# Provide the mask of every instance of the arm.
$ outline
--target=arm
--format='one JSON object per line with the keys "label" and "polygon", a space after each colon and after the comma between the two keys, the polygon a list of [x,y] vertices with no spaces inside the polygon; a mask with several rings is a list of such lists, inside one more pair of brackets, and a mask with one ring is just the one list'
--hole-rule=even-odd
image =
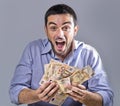
{"label": "arm", "polygon": [[18,97],[19,103],[24,104],[28,104],[40,101],[40,99],[38,98],[36,93],[35,90],[30,89],[26,88],[24,89],[20,92],[20,93]]}
{"label": "arm", "polygon": [[[50,81],[48,85],[44,85],[44,84],[39,87],[40,76],[41,77],[42,77],[43,67],[44,65],[40,63],[38,62],[40,61],[35,61],[36,57],[33,57],[38,55],[40,56],[39,52],[36,52],[36,45],[31,44],[27,46],[24,51],[19,63],[16,68],[13,78],[12,78],[9,91],[11,102],[18,105],[24,103],[26,104],[33,103],[40,101],[49,101],[49,100],[51,97],[52,96],[50,93],[49,96],[51,96],[48,98],[46,98],[45,93],[51,90],[53,93],[54,94],[56,92],[57,86],[56,84],[54,85],[55,84],[51,82]],[[51,88],[55,90],[54,91],[52,90],[51,89]],[[37,63],[39,64],[36,64]]]}
{"label": "arm", "polygon": [[102,61],[99,54],[98,53],[94,48],[92,48],[86,53],[85,60],[85,65],[90,65],[92,68],[95,74],[94,75],[91,79],[88,80],[88,89],[87,87],[88,91],[89,91],[93,93],[99,94],[102,98],[102,106],[113,106],[113,92],[109,85],[109,84],[108,80],[107,75],[103,66]]}
{"label": "arm", "polygon": [[26,88],[21,91],[18,98],[19,98],[19,103],[25,104],[29,104],[41,101],[49,102],[52,97],[54,96],[58,89],[58,85],[55,84],[57,83],[51,82],[47,82],[45,83],[38,88],[37,90],[27,89]]}
{"label": "arm", "polygon": [[[108,79],[107,81],[107,76],[104,70],[101,59],[99,55],[95,49],[85,45],[82,50],[81,55],[82,59],[81,61],[83,65],[82,67],[89,65],[93,69],[94,73],[94,76],[90,79],[88,81],[87,85],[85,85],[86,87],[86,89],[80,88],[78,86],[72,85],[71,84],[72,88],[71,88],[73,92],[72,91],[69,95],[75,100],[79,100],[82,103],[88,105],[86,106],[91,106],[92,104],[96,104],[97,101],[97,105],[98,106],[98,105],[103,106],[113,106],[113,92],[110,87],[109,84]],[[76,92],[74,92],[78,90],[75,90],[76,88],[83,92],[84,96],[80,97],[82,95],[80,95]],[[73,95],[78,94],[77,97]],[[95,106],[96,106],[96,105],[92,105]]]}
{"label": "arm", "polygon": [[96,106],[97,103],[97,106],[102,106],[102,99],[101,95],[97,93],[93,93],[87,90],[86,89],[83,85],[72,85],[68,87],[68,88],[72,90],[72,92],[68,94],[76,101],[78,101],[86,105],[87,106]]}

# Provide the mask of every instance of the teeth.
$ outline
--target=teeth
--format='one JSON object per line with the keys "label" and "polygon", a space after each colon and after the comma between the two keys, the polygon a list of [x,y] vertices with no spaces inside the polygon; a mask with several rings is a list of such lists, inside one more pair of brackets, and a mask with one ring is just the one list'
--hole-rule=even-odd
{"label": "teeth", "polygon": [[60,42],[56,41],[57,46],[59,44],[64,44],[66,42],[64,41],[58,41]]}
{"label": "teeth", "polygon": [[55,42],[61,43],[62,42],[66,42],[64,41],[57,41]]}
{"label": "teeth", "polygon": [[64,41],[58,40],[55,42],[66,42]]}

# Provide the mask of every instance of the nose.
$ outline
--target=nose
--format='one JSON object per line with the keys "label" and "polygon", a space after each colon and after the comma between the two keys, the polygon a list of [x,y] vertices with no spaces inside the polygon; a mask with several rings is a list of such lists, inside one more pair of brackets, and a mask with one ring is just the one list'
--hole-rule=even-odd
{"label": "nose", "polygon": [[57,37],[62,38],[64,37],[64,32],[60,27],[57,31],[57,35],[56,33]]}

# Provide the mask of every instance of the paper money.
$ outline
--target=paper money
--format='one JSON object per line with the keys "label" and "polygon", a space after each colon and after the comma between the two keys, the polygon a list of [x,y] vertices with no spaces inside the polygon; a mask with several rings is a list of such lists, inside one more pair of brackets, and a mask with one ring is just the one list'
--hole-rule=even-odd
{"label": "paper money", "polygon": [[69,83],[70,86],[71,82],[70,81],[70,77],[66,77],[68,78],[64,78],[56,81],[60,88],[60,91],[64,93],[68,93],[72,91],[66,88]]}
{"label": "paper money", "polygon": [[64,103],[65,99],[69,96],[67,95],[66,94],[61,92],[62,93],[57,92],[59,93],[55,93],[57,94],[51,99],[49,103],[59,106],[60,106]]}
{"label": "paper money", "polygon": [[80,69],[76,69],[74,73],[70,76],[71,81],[72,85],[74,83],[81,84],[92,77],[93,76],[93,72],[91,67],[89,66],[84,67],[81,71]]}
{"label": "paper money", "polygon": [[61,63],[52,59],[49,64],[45,64],[44,68],[45,70],[44,69],[44,74],[40,82],[40,84],[42,84],[47,81],[54,81],[59,85],[59,89],[55,96],[51,99],[49,103],[59,106],[61,106],[64,102],[67,97],[68,97],[67,93],[72,92],[71,90],[67,89],[67,87],[65,87],[69,84],[73,84],[73,83],[77,84],[81,84],[92,77],[93,75],[93,71],[91,67],[89,66],[83,67],[85,68],[80,69],[76,67],[73,67],[63,63]]}

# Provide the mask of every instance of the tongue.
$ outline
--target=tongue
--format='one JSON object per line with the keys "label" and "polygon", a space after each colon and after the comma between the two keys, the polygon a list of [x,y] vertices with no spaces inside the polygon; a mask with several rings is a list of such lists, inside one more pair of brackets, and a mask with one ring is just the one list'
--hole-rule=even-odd
{"label": "tongue", "polygon": [[59,42],[58,44],[57,42],[57,47],[60,48],[61,48],[65,45],[64,44],[63,42]]}
{"label": "tongue", "polygon": [[61,43],[59,43],[57,44],[58,48],[62,48],[63,46],[63,44]]}

